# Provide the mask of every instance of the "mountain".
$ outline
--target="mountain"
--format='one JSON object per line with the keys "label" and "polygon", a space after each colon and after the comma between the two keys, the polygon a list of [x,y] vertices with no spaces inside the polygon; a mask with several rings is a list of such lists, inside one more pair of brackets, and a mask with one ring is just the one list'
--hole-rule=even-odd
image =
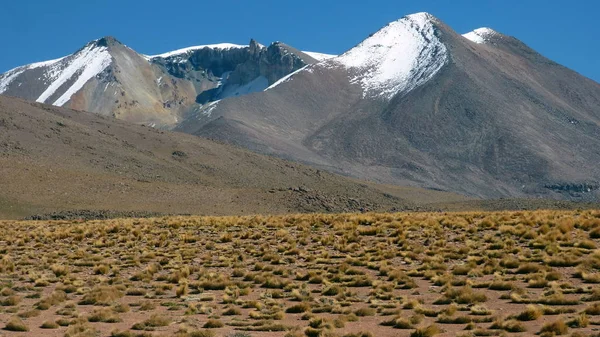
{"label": "mountain", "polygon": [[538,197],[573,200],[597,200],[600,195],[600,85],[544,57],[515,38],[484,28],[462,35],[428,13],[416,13],[392,22],[340,56],[307,65],[283,78],[263,92],[214,102],[179,122],[176,130],[240,145],[255,151],[298,161],[334,172],[379,182],[444,190],[479,198]]}
{"label": "mountain", "polygon": [[75,53],[61,59],[23,66],[0,75],[0,93],[64,107],[89,111],[131,122],[179,131],[241,146],[256,152],[277,156],[343,175],[384,184],[408,186],[458,193],[473,198],[546,198],[594,202],[600,198],[600,85],[544,57],[517,39],[484,27],[462,35],[428,13],[409,15],[387,25],[340,56],[301,51],[278,41],[266,47],[253,40],[247,45],[222,44],[196,46],[152,56],[140,54],[111,37],[91,42]]}
{"label": "mountain", "polygon": [[467,198],[453,194],[419,189],[377,185],[343,177],[305,166],[189,135],[134,124],[95,114],[0,96],[0,202],[0,218],[14,218],[72,210],[78,216],[80,210],[90,210],[86,214],[107,210],[115,212],[137,212],[221,215],[265,213],[336,212],[374,210],[385,211],[422,208],[428,209],[427,202],[466,202]]}
{"label": "mountain", "polygon": [[207,103],[228,97],[242,95],[263,90],[288,74],[329,55],[299,51],[281,42],[276,42],[266,47],[253,40],[246,46],[230,44],[207,45],[192,47],[153,56],[141,55],[110,36],[89,43],[73,54],[59,59],[22,66],[0,75],[0,93],[39,102],[93,112],[137,123],[142,123],[160,127],[168,127],[177,123],[183,116]]}

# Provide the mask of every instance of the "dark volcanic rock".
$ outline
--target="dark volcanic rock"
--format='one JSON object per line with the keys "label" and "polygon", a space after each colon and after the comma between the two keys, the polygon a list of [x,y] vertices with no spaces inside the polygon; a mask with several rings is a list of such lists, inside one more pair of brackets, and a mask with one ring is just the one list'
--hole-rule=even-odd
{"label": "dark volcanic rock", "polygon": [[194,85],[198,94],[196,98],[197,103],[203,104],[226,97],[226,93],[231,90],[248,85],[252,82],[261,79],[265,79],[264,84],[253,89],[252,91],[261,91],[281,78],[307,65],[316,62],[313,58],[291,47],[279,42],[274,43],[267,47],[262,46],[252,39],[246,48],[223,48],[205,47],[166,57],[153,58],[152,62],[164,69],[172,76],[189,81]]}

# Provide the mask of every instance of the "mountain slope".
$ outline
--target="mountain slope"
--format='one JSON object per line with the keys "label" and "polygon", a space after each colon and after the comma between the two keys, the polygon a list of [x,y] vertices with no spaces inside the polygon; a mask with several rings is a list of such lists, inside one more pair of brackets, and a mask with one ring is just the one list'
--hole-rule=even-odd
{"label": "mountain slope", "polygon": [[336,172],[381,182],[441,189],[484,198],[513,197],[544,197],[581,200],[595,200],[599,197],[600,171],[596,164],[600,161],[600,85],[543,57],[516,39],[487,29],[480,29],[462,36],[436,18],[426,13],[418,13],[403,18],[387,26],[344,54],[304,68],[262,93],[219,101],[179,124],[177,130],[234,143],[254,150],[304,162]]}
{"label": "mountain slope", "polygon": [[0,218],[28,216],[34,214],[83,209],[99,210],[231,215],[236,214],[378,210],[400,210],[425,204],[422,200],[446,202],[467,200],[460,196],[432,191],[386,187],[384,191],[378,187],[282,160],[257,154],[197,137],[128,123],[90,113],[23,101],[19,99],[0,96],[0,211]]}
{"label": "mountain slope", "polygon": [[246,46],[226,44],[195,46],[154,56],[141,55],[109,36],[89,43],[77,52],[64,58],[19,67],[0,75],[0,94],[18,97],[39,102],[99,113],[138,123],[167,127],[176,123],[190,111],[199,108],[203,104],[231,96],[243,95],[263,90],[288,74],[316,61],[313,57],[277,41],[266,48],[253,40]]}

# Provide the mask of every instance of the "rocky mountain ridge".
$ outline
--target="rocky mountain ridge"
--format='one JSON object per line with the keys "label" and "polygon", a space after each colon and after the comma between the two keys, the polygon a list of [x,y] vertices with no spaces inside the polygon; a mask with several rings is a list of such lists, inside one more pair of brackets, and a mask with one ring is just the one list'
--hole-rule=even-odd
{"label": "rocky mountain ridge", "polygon": [[39,102],[89,111],[138,123],[167,128],[177,123],[190,111],[204,104],[231,96],[243,95],[264,90],[281,78],[309,64],[317,62],[315,58],[278,41],[266,47],[253,40],[247,46],[228,44],[197,46],[153,56],[142,55],[110,36],[88,43],[74,54],[55,60],[31,64],[16,68],[0,75],[0,94],[18,97]]}

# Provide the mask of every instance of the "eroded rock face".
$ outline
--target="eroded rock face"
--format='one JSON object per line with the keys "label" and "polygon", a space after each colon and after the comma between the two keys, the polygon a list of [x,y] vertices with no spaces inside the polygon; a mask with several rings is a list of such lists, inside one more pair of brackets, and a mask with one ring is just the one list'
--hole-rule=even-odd
{"label": "eroded rock face", "polygon": [[176,78],[188,81],[194,86],[197,92],[196,102],[202,104],[232,96],[238,96],[254,92],[262,91],[283,77],[317,60],[280,42],[276,42],[267,47],[261,45],[252,39],[248,46],[228,46],[220,47],[208,46],[165,57],[160,56],[151,58],[151,62],[157,65]]}
{"label": "eroded rock face", "polygon": [[244,84],[260,76],[266,77],[271,85],[281,78],[315,61],[304,55],[292,50],[292,48],[280,42],[275,43],[266,48],[259,46],[253,39],[250,44],[249,51],[251,58],[237,67],[230,77],[231,83]]}

